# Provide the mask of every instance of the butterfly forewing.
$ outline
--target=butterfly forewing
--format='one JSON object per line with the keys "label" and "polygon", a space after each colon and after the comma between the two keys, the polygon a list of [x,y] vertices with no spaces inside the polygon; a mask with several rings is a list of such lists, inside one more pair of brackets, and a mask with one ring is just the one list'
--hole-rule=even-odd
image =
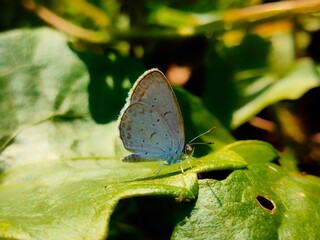
{"label": "butterfly forewing", "polygon": [[143,104],[136,103],[129,106],[123,114],[121,123],[120,124],[120,136],[126,149],[134,153],[135,158],[129,160],[137,160],[139,155],[141,160],[164,160],[170,163],[172,163],[179,159],[180,156],[183,151],[183,145],[176,146],[173,140],[174,136],[167,124],[159,113],[153,109]]}
{"label": "butterfly forewing", "polygon": [[151,69],[141,76],[134,85],[120,117],[120,136],[126,148],[133,153],[134,159],[145,158],[164,160],[170,164],[178,161],[179,156],[183,153],[185,141],[183,121],[178,103],[171,87],[164,75],[158,69]]}
{"label": "butterfly forewing", "polygon": [[171,131],[175,136],[173,140],[176,142],[175,145],[184,145],[185,137],[183,120],[179,106],[175,95],[168,81],[161,71],[155,69],[151,69],[144,74],[140,77],[135,85],[132,89],[130,100],[130,104],[138,102],[146,105],[154,109],[161,114],[164,120],[168,125]]}

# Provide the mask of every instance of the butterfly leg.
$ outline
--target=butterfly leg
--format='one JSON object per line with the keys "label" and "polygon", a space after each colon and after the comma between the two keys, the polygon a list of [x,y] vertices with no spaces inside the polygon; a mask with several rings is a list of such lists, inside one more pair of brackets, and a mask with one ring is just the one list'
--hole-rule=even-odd
{"label": "butterfly leg", "polygon": [[157,176],[163,167],[163,166],[167,164],[164,163],[161,163],[160,165],[154,173],[155,176]]}
{"label": "butterfly leg", "polygon": [[[187,160],[187,161],[191,169],[193,167],[190,162],[188,157]],[[192,159],[195,159],[192,157],[191,155]]]}
{"label": "butterfly leg", "polygon": [[184,173],[184,170],[182,164],[182,160],[178,161],[180,162],[180,168],[182,173]]}

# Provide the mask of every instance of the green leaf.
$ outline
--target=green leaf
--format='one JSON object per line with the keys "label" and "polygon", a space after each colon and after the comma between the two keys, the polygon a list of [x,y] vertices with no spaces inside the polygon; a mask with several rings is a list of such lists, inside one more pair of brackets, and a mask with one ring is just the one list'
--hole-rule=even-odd
{"label": "green leaf", "polygon": [[[222,125],[219,120],[208,111],[200,99],[196,97],[184,90],[176,87],[175,92],[177,96],[182,113],[186,130],[186,143],[195,137],[207,131],[213,127],[215,127],[212,132],[201,137],[204,142],[215,142],[210,147],[215,150],[222,148],[222,147],[235,141],[233,137]],[[203,150],[203,147],[197,145],[196,150],[196,154],[199,150]]]}
{"label": "green leaf", "polygon": [[88,89],[83,89],[83,91],[88,91],[89,97],[89,109],[94,120],[99,123],[106,123],[117,119],[120,111],[125,103],[129,91],[135,81],[145,70],[143,65],[140,60],[122,56],[117,52],[113,50],[110,50],[103,54],[98,54],[83,52],[77,52],[78,55],[86,65],[90,78]]}
{"label": "green leaf", "polygon": [[172,239],[284,239],[317,239],[320,234],[320,205],[318,204],[320,196],[320,181],[318,178],[301,174],[292,174],[283,170],[279,166],[272,164],[249,164],[247,170],[236,170],[223,181],[211,180],[199,180],[199,195],[195,206],[190,215],[183,220],[175,229]]}
{"label": "green leaf", "polygon": [[[86,67],[69,47],[64,37],[56,32],[46,29],[7,32],[0,39],[1,52],[3,56],[0,66],[0,81],[3,86],[0,90],[2,108],[0,112],[2,119],[1,126],[2,150],[0,158],[1,173],[0,178],[0,238],[31,239],[99,239],[107,237],[110,217],[118,201],[123,198],[151,195],[164,195],[186,199],[196,199],[198,191],[197,173],[221,169],[239,169],[248,165],[238,153],[222,147],[229,142],[233,142],[233,138],[221,126],[215,135],[206,138],[217,140],[216,146],[222,150],[209,154],[199,155],[204,157],[191,161],[192,169],[186,161],[182,164],[186,172],[182,175],[178,164],[164,167],[156,177],[154,173],[160,162],[130,164],[121,162],[120,158],[127,154],[118,136],[117,123],[113,121],[103,125],[97,124],[89,115],[88,98],[102,85],[96,84],[91,90],[87,88],[92,78],[97,77],[100,81],[106,76],[104,71],[88,74]],[[184,92],[178,90],[187,126],[192,122],[192,127],[186,128],[188,136],[201,130],[211,127],[213,117],[203,107],[200,100]],[[94,56],[86,62],[88,69],[93,68]],[[95,102],[90,108],[91,112],[98,107]],[[116,92],[126,89],[121,83]],[[112,117],[117,117],[118,113],[114,107]],[[12,47],[15,55],[11,55],[8,45]],[[123,63],[117,56],[118,64]],[[119,99],[126,96],[119,94]]]}
{"label": "green leaf", "polygon": [[81,116],[88,113],[87,92],[82,90],[87,87],[88,81],[88,75],[82,62],[70,51],[65,39],[61,34],[47,29],[42,29],[37,31],[27,30],[20,30],[9,32],[0,36],[0,53],[1,57],[0,62],[0,117],[1,121],[0,130],[1,134],[0,139],[0,153],[4,148],[22,129],[45,120],[55,115],[66,115]]}
{"label": "green leaf", "polygon": [[[291,71],[285,76],[277,80],[277,77],[272,75],[267,75],[255,81],[256,82],[246,89],[247,93],[243,92],[245,96],[252,98],[248,102],[234,112],[233,117],[232,123],[232,127],[235,128],[251,118],[258,113],[264,108],[279,101],[287,99],[293,100],[299,98],[310,89],[320,86],[319,75],[314,64],[310,59],[303,59],[298,61]],[[258,86],[258,81],[260,85],[264,85],[265,87],[259,90],[260,94],[252,93],[254,86]],[[249,91],[250,87],[252,89]]]}
{"label": "green leaf", "polygon": [[[123,164],[118,160],[96,160],[87,158],[89,160],[75,161],[59,161],[28,165],[8,172],[1,178],[2,184],[0,188],[1,197],[0,202],[1,211],[0,216],[0,236],[8,238],[58,239],[100,239],[106,236],[109,218],[114,208],[120,198],[140,195],[180,195],[186,198],[194,198],[197,192],[196,174],[179,174],[168,178],[143,181],[138,181],[141,175],[146,175],[146,168],[134,169],[128,164]],[[148,171],[152,176],[152,169]]]}
{"label": "green leaf", "polygon": [[253,163],[259,163],[270,162],[278,159],[279,155],[277,151],[275,150],[273,146],[266,142],[261,141],[257,140],[246,140],[242,141],[238,141],[234,143],[227,146],[226,145],[226,149],[228,149],[232,150],[244,158],[244,161],[250,164]]}
{"label": "green leaf", "polygon": [[[79,119],[79,123],[72,127],[67,122],[48,122],[35,126],[34,132],[45,132],[44,137],[36,137],[41,142],[35,144],[48,143],[45,137],[52,138],[51,144],[43,154],[35,154],[36,159],[41,158],[38,162],[31,162],[33,156],[30,150],[30,163],[13,167],[5,172],[0,177],[0,207],[1,211],[0,216],[0,237],[13,238],[56,239],[95,239],[105,237],[108,231],[108,221],[118,201],[122,198],[147,195],[165,195],[190,199],[196,198],[198,190],[196,173],[220,169],[235,169],[247,166],[241,156],[230,150],[221,150],[200,159],[191,161],[193,168],[189,169],[187,163],[183,163],[187,173],[181,174],[178,164],[164,168],[156,178],[154,174],[160,162],[150,163],[122,163],[119,158],[96,155],[95,154],[102,152],[104,144],[100,144],[103,134],[109,132],[116,132],[115,124],[109,124],[102,127],[88,123],[82,125]],[[14,151],[23,147],[14,144],[6,149],[6,157],[12,159],[23,159],[22,153]],[[31,150],[33,138],[28,133],[29,129],[19,135],[17,141],[27,143],[29,138]],[[70,137],[73,128],[77,128],[76,135]],[[57,134],[58,138],[51,134],[48,136],[49,129]],[[110,147],[103,151],[111,156]],[[51,156],[55,153],[63,156]],[[74,153],[74,157],[68,156]]]}
{"label": "green leaf", "polygon": [[[272,44],[262,37],[251,34],[243,36],[242,42],[238,45],[233,47],[222,46],[220,50],[217,47],[217,42],[213,41],[209,42],[209,48],[207,52],[206,60],[207,70],[206,75],[207,83],[204,93],[203,100],[208,109],[217,116],[224,126],[228,128],[236,128],[250,119],[267,107],[283,100],[294,100],[299,98],[309,90],[320,85],[320,80],[318,71],[313,61],[307,58],[301,59],[297,61],[292,58],[294,46],[288,47],[293,42],[288,42],[287,38],[281,38],[274,40]],[[279,49],[281,49],[281,55],[277,55]]]}
{"label": "green leaf", "polygon": [[233,120],[234,112],[239,108],[246,105],[250,100],[245,96],[243,88],[249,87],[255,83],[255,79],[265,73],[268,63],[268,56],[271,48],[270,43],[261,37],[253,34],[248,34],[243,37],[242,41],[239,45],[231,47],[222,46],[221,50],[217,49],[218,42],[215,40],[209,42],[209,47],[207,52],[206,61],[207,68],[206,72],[207,86],[205,87],[203,99],[205,104],[221,121],[224,126],[229,128]]}

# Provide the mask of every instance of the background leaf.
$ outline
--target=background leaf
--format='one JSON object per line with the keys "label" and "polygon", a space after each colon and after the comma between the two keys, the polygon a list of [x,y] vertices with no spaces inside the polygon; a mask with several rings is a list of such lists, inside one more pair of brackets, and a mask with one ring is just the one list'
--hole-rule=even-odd
{"label": "background leaf", "polygon": [[239,45],[229,47],[222,44],[221,49],[217,50],[215,41],[209,42],[209,50],[206,56],[206,62],[209,67],[206,73],[206,85],[203,96],[204,102],[208,109],[217,116],[225,127],[229,127],[233,129],[238,127],[252,118],[267,107],[284,100],[294,100],[299,98],[304,94],[311,89],[319,86],[320,82],[319,74],[313,61],[307,58],[295,62],[291,61],[290,56],[284,57],[284,54],[276,55],[272,47],[280,45],[278,48],[283,48],[284,43],[289,44],[285,38],[274,41],[277,44],[272,45],[265,39],[253,34],[249,34],[244,36]]}
{"label": "background leaf", "polygon": [[43,29],[38,31],[28,30],[20,30],[9,32],[0,36],[0,52],[1,56],[0,65],[0,81],[1,87],[0,102],[1,106],[0,111],[1,125],[0,149],[3,150],[10,140],[20,131],[26,127],[40,122],[57,115],[66,115],[81,116],[88,113],[87,92],[82,90],[85,89],[88,83],[88,75],[82,62],[69,50],[64,37],[56,32],[47,29]]}
{"label": "background leaf", "polygon": [[[252,99],[246,103],[246,104],[235,111],[233,117],[233,127],[236,127],[248,120],[264,108],[274,103],[287,99],[293,100],[299,98],[309,90],[319,86],[319,75],[317,71],[313,62],[308,59],[303,59],[298,61],[291,71],[285,76],[280,79],[276,80],[273,75],[268,75],[256,80],[256,82],[247,88],[247,93],[243,92],[245,96],[246,95],[251,95]],[[249,94],[251,88],[253,91],[254,85],[258,85],[258,83],[265,86],[259,90],[259,94],[257,96],[253,97],[256,94]],[[266,83],[270,81],[270,84]]]}
{"label": "background leaf", "polygon": [[[206,239],[210,238],[227,239],[257,239],[299,239],[302,235],[309,239],[316,239],[319,234],[319,227],[320,211],[318,201],[320,193],[320,180],[314,177],[297,174],[292,174],[273,164],[250,164],[247,170],[239,170],[235,171],[226,179],[222,181],[212,180],[211,179],[199,180],[199,194],[197,202],[190,215],[183,220],[176,228],[173,234],[173,239],[187,239],[191,237],[194,239]],[[313,218],[309,217],[311,214]]]}
{"label": "background leaf", "polygon": [[78,55],[87,67],[90,78],[88,87],[89,101],[89,109],[94,120],[99,123],[106,123],[117,119],[120,111],[125,104],[125,100],[131,87],[137,78],[145,71],[145,67],[143,66],[142,62],[137,59],[122,56],[116,51],[111,50],[103,54],[98,54],[83,52],[77,52]]}

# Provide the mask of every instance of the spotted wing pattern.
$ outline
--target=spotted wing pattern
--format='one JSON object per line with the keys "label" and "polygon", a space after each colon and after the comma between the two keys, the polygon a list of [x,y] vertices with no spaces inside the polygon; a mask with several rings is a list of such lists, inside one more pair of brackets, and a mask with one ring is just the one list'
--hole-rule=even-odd
{"label": "spotted wing pattern", "polygon": [[127,103],[121,112],[119,124],[120,136],[126,149],[134,153],[122,159],[125,161],[148,161],[163,160],[168,164],[177,163],[182,155],[185,142],[184,127],[180,109],[173,91],[165,76],[158,69],[151,69],[141,76],[134,85],[127,100]]}

